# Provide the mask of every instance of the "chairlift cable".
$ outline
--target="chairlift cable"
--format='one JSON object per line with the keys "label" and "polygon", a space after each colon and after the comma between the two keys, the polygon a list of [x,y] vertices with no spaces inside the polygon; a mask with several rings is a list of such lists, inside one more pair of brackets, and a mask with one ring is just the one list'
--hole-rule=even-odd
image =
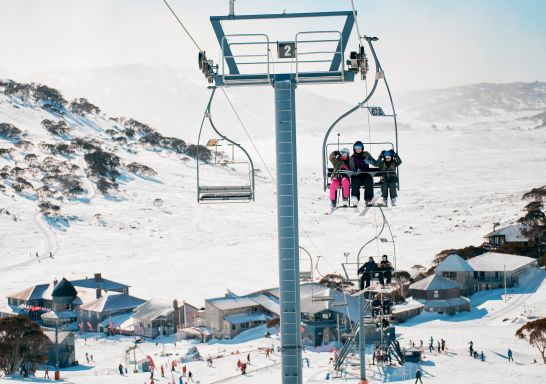
{"label": "chairlift cable", "polygon": [[272,174],[256,145],[254,141],[248,131],[238,112],[225,90],[224,87],[220,87],[227,100],[230,106],[237,118],[239,122],[245,133],[249,139],[254,149],[257,153],[260,159],[271,179],[275,184],[275,179]]}
{"label": "chairlift cable", "polygon": [[176,19],[180,25],[184,30],[194,44],[200,52],[204,52],[203,51],[198,44],[189,31],[184,25],[180,19],[171,7],[167,1],[168,0],[163,0],[164,4],[165,4]]}

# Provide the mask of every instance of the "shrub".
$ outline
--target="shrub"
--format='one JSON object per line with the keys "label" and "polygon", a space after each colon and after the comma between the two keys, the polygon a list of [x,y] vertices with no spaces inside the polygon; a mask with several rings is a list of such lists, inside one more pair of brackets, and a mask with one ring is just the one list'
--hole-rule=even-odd
{"label": "shrub", "polygon": [[101,112],[100,108],[91,103],[85,98],[81,98],[77,99],[74,99],[70,104],[69,108],[71,112],[84,116],[87,114],[98,114]]}
{"label": "shrub", "polygon": [[20,129],[9,123],[0,123],[0,137],[2,137],[8,140],[13,141],[17,141],[21,140],[22,131]]}
{"label": "shrub", "polygon": [[35,101],[41,102],[44,107],[50,106],[60,111],[62,111],[67,102],[63,97],[61,92],[53,88],[40,84],[33,84],[33,97]]}
{"label": "shrub", "polygon": [[117,167],[120,165],[120,161],[119,157],[111,153],[101,150],[96,150],[86,154],[84,157],[90,169],[92,174],[97,176],[108,177],[113,181],[121,174],[117,171]]}
{"label": "shrub", "polygon": [[67,124],[64,120],[57,121],[57,122],[46,119],[41,122],[41,125],[49,132],[54,135],[60,136],[67,135],[70,131],[70,129]]}
{"label": "shrub", "polygon": [[187,146],[186,150],[186,154],[191,157],[195,158],[199,155],[199,160],[205,162],[209,162],[212,157],[212,152],[205,146],[192,144]]}
{"label": "shrub", "polygon": [[141,176],[145,176],[149,177],[158,175],[157,174],[157,172],[153,169],[147,166],[134,162],[133,162],[128,165],[127,164],[127,169],[131,172]]}
{"label": "shrub", "polygon": [[30,98],[32,88],[31,84],[19,83],[11,80],[7,80],[9,81],[3,83],[4,89],[4,94],[7,96],[11,96],[19,98],[19,99],[28,101]]}

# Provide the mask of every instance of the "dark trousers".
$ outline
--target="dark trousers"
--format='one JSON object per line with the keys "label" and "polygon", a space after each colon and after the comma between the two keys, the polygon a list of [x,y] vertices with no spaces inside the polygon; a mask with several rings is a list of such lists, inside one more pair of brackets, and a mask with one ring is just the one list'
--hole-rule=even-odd
{"label": "dark trousers", "polygon": [[373,177],[369,174],[362,174],[351,177],[351,195],[355,197],[360,201],[360,187],[363,185],[365,189],[364,197],[366,201],[372,200],[374,195],[373,186]]}
{"label": "dark trousers", "polygon": [[415,384],[417,384],[418,380],[421,384],[423,383],[420,377],[416,377],[416,379]]}
{"label": "dark trousers", "polygon": [[384,279],[386,278],[387,285],[391,283],[392,274],[391,271],[385,271],[383,272],[379,272],[378,275],[379,283],[382,285],[384,285]]}
{"label": "dark trousers", "polygon": [[397,188],[396,190],[397,182],[397,178],[391,177],[393,178],[386,179],[381,182],[382,199],[383,198],[385,199],[389,197],[389,192],[391,198],[396,198],[397,196]]}
{"label": "dark trousers", "polygon": [[370,273],[366,272],[361,276],[360,281],[360,290],[364,289],[364,287],[370,287],[371,275]]}

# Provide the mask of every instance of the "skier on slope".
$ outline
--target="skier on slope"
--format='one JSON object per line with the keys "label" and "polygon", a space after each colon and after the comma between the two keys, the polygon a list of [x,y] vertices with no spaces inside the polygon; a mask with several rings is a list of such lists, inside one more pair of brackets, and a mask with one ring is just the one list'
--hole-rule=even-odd
{"label": "skier on slope", "polygon": [[336,207],[337,203],[337,190],[341,184],[342,189],[343,207],[348,205],[349,192],[350,184],[349,177],[341,172],[340,171],[349,171],[349,158],[350,152],[348,148],[343,148],[339,151],[334,151],[329,155],[329,159],[333,166],[333,171],[330,186],[330,196],[329,194],[332,209]]}
{"label": "skier on slope", "polygon": [[[360,199],[360,188],[363,184],[365,189],[364,198],[367,206],[371,206],[374,194],[373,187],[373,177],[368,173],[362,173],[357,175],[353,175],[351,178],[351,197],[353,206],[357,206]],[[353,151],[354,151],[349,160],[349,167],[351,171],[355,172],[359,171],[364,172],[368,172],[370,169],[370,165],[376,165],[376,160],[366,151],[364,151],[364,144],[360,141],[356,141],[353,145]]]}
{"label": "skier on slope", "polygon": [[379,169],[385,173],[381,175],[381,188],[383,201],[383,205],[387,207],[389,194],[391,199],[391,206],[396,206],[397,191],[396,186],[397,188],[398,178],[396,172],[396,168],[401,165],[402,161],[397,153],[393,150],[383,150],[378,159],[376,164]]}

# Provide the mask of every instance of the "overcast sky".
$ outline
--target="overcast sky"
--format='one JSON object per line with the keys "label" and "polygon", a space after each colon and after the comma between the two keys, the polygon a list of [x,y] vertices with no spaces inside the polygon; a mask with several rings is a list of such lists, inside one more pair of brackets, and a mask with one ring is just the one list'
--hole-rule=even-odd
{"label": "overcast sky", "polygon": [[[424,88],[435,88],[479,82],[546,81],[546,0],[355,0],[362,34],[380,36],[377,49],[391,82],[398,90]],[[0,0],[0,42],[2,51],[0,62],[0,78],[19,73],[41,72],[66,68],[75,69],[131,63],[161,63],[194,69],[196,76],[201,76],[196,68],[196,50],[161,0]],[[207,16],[227,13],[228,0],[168,0],[202,47],[213,55],[219,51]],[[273,1],[237,0],[236,13],[262,13],[334,10],[350,10],[350,0],[277,0]]]}

